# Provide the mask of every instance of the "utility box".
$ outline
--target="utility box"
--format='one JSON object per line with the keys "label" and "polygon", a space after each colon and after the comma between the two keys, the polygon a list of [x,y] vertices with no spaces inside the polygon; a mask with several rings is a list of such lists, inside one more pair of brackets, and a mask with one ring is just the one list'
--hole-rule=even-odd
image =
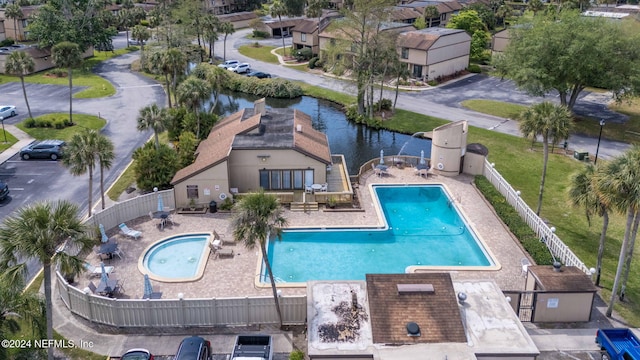
{"label": "utility box", "polygon": [[589,153],[588,152],[580,151],[574,151],[574,158],[581,161],[585,161],[589,157]]}

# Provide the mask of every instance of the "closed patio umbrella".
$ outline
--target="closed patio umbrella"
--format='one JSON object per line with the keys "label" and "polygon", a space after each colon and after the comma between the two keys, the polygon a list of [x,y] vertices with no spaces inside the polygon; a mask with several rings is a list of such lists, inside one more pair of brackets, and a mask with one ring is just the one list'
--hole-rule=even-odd
{"label": "closed patio umbrella", "polygon": [[152,284],[151,283],[148,274],[145,274],[144,277],[144,297],[147,298],[151,296],[153,292]]}
{"label": "closed patio umbrella", "polygon": [[105,268],[104,262],[101,262],[101,283],[109,284],[108,283],[108,276],[106,271]]}
{"label": "closed patio umbrella", "polygon": [[424,156],[424,150],[421,150],[420,164],[426,164]]}
{"label": "closed patio umbrella", "polygon": [[102,243],[104,243],[108,242],[109,239],[105,232],[104,226],[101,224],[99,224],[99,228],[101,235],[101,239]]}
{"label": "closed patio umbrella", "polygon": [[163,211],[164,209],[163,199],[161,194],[158,194],[158,206],[157,211]]}
{"label": "closed patio umbrella", "polygon": [[380,163],[381,165],[384,164],[384,150],[380,150]]}

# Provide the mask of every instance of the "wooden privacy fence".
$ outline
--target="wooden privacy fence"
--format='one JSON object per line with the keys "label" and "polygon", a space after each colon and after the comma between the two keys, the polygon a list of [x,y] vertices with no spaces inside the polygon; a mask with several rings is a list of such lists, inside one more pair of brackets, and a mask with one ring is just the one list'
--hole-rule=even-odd
{"label": "wooden privacy fence", "polygon": [[554,256],[567,266],[576,266],[587,274],[591,274],[589,269],[550,228],[526,203],[520,196],[520,193],[513,189],[511,186],[489,162],[485,159],[484,171],[484,175],[493,185],[506,199],[509,204],[514,207],[521,217],[527,223],[540,239],[545,240],[547,246]]}
{"label": "wooden privacy fence", "polygon": [[[165,299],[150,300],[134,299],[116,299],[98,296],[83,291],[67,283],[58,271],[56,275],[59,294],[67,308],[73,313],[85,319],[94,323],[118,327],[192,327],[241,326],[271,324],[279,324],[273,297],[262,297],[213,298],[207,299]],[[307,310],[306,295],[280,297],[280,305],[284,324],[291,325],[306,324]]]}

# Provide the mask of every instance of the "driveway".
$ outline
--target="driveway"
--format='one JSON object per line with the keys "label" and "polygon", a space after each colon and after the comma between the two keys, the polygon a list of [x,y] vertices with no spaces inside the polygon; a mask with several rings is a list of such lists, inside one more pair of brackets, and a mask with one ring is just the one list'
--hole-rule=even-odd
{"label": "driveway", "polygon": [[[558,101],[557,95],[551,93],[545,97],[532,97],[519,90],[511,81],[480,74],[474,74],[463,79],[432,89],[419,92],[400,92],[397,104],[398,108],[452,121],[467,120],[471,126],[477,127],[521,137],[516,121],[480,113],[464,108],[460,102],[470,99],[488,99],[529,105],[546,100]],[[245,29],[229,35],[226,42],[227,58],[251,63],[254,70],[268,72],[283,78],[300,81],[316,86],[353,95],[355,91],[354,83],[331,77],[304,72],[278,64],[265,63],[242,55],[236,50],[239,46],[255,42],[245,38],[252,30]],[[608,110],[603,103],[602,97],[583,92],[574,108],[577,114],[619,122],[626,121],[626,116]],[[631,145],[621,142],[602,139],[600,146],[599,157],[606,159],[615,157],[628,149]],[[576,134],[571,136],[568,141],[571,149],[595,153],[598,139]],[[214,48],[216,55],[222,54],[223,42],[217,41]],[[276,45],[281,39],[264,40],[266,44]],[[396,94],[392,91],[386,91],[384,97],[393,99]]]}

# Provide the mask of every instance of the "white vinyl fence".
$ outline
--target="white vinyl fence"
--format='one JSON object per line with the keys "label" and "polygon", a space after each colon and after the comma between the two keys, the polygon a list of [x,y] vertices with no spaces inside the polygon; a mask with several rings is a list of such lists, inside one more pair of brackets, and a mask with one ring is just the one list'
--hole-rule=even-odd
{"label": "white vinyl fence", "polygon": [[546,245],[554,256],[565,265],[578,267],[587,274],[591,274],[589,269],[561,240],[551,229],[527,204],[511,186],[489,162],[485,159],[484,175],[505,198],[510,205],[513,206],[522,218],[532,229],[537,234],[540,239],[546,239]]}
{"label": "white vinyl fence", "polygon": [[[255,297],[193,299],[157,299],[152,300],[134,299],[118,299],[99,296],[88,293],[68,284],[58,271],[56,276],[60,297],[71,312],[84,318],[94,323],[119,327],[185,327],[242,326],[268,324],[279,324],[274,299],[268,296]],[[291,325],[305,324],[307,308],[306,295],[298,296],[281,296],[279,301],[284,324]]]}

